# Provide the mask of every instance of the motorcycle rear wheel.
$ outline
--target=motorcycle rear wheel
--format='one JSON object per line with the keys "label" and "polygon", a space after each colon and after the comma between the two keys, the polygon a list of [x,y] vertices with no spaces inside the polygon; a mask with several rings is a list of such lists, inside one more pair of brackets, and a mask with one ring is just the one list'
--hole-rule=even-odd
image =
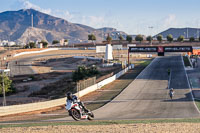
{"label": "motorcycle rear wheel", "polygon": [[81,119],[81,115],[79,111],[76,109],[72,109],[71,111],[71,115],[74,120],[79,121]]}

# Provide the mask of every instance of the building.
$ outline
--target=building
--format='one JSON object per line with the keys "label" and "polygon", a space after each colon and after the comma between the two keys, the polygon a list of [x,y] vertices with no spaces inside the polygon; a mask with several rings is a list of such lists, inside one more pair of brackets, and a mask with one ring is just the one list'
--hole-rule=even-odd
{"label": "building", "polygon": [[65,40],[67,39],[61,39],[60,42],[60,46],[64,46],[68,45],[68,41]]}

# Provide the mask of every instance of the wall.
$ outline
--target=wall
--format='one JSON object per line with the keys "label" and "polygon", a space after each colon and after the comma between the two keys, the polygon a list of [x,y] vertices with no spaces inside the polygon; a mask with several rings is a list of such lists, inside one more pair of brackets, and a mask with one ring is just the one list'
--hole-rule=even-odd
{"label": "wall", "polygon": [[17,57],[17,56],[29,54],[40,53],[54,50],[58,50],[58,48],[50,48],[48,49],[47,49],[39,51],[35,51],[23,52],[19,53],[14,55],[13,57]]}
{"label": "wall", "polygon": [[13,56],[14,57],[15,57],[28,54],[42,53],[44,52],[56,50],[79,50],[79,48],[48,48],[48,49],[37,51],[31,51],[18,53]]}

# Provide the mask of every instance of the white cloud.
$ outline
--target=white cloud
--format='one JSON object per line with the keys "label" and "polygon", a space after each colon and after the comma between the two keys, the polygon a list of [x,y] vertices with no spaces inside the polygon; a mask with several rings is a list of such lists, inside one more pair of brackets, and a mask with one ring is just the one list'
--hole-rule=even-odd
{"label": "white cloud", "polygon": [[66,20],[71,22],[74,18],[75,17],[74,14],[73,14],[66,10],[67,11],[55,10],[51,12],[51,15],[61,18],[65,19]]}
{"label": "white cloud", "polygon": [[37,5],[32,3],[28,0],[18,0],[21,4],[23,9],[29,9],[31,8],[42,12],[45,13],[61,18],[62,18],[70,22],[74,23],[78,23],[93,27],[94,28],[110,27],[122,30],[123,32],[124,28],[125,30],[124,25],[122,25],[118,20],[113,17],[106,17],[106,15],[102,16],[86,15],[84,15],[80,13],[74,13],[67,10],[53,10],[48,8],[48,9],[41,8],[41,7]]}
{"label": "white cloud", "polygon": [[68,20],[72,20],[74,17],[75,16],[68,11],[64,11],[64,18],[66,18]]}
{"label": "white cloud", "polygon": [[164,25],[162,25],[166,28],[175,27],[177,26],[177,22],[176,15],[174,14],[170,14],[165,18],[164,22]]}
{"label": "white cloud", "polygon": [[44,13],[51,14],[52,12],[52,10],[50,9],[43,9],[39,7],[39,6],[32,3],[28,0],[19,0],[20,3],[22,3],[24,9],[31,9],[29,8],[34,9],[35,9]]}
{"label": "white cloud", "polygon": [[76,22],[77,21],[80,23],[90,26],[95,28],[99,28],[103,26],[102,25],[106,22],[105,21],[104,17],[100,16],[82,16],[78,18],[76,18]]}

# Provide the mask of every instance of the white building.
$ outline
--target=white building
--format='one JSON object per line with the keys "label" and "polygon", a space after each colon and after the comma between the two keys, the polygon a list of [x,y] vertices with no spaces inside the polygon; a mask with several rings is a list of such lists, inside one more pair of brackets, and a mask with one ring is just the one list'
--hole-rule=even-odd
{"label": "white building", "polygon": [[16,42],[12,41],[9,42],[8,40],[2,40],[4,41],[0,41],[0,46],[12,46],[16,45]]}
{"label": "white building", "polygon": [[60,46],[64,46],[68,45],[68,40],[66,43],[65,39],[61,39],[60,42]]}
{"label": "white building", "polygon": [[8,42],[8,46],[12,46],[16,45],[16,42],[10,41],[12,42]]}
{"label": "white building", "polygon": [[37,43],[36,46],[38,48],[43,48],[43,44],[41,43]]}
{"label": "white building", "polygon": [[8,44],[8,40],[4,40],[1,42],[2,46],[8,46],[9,42]]}

